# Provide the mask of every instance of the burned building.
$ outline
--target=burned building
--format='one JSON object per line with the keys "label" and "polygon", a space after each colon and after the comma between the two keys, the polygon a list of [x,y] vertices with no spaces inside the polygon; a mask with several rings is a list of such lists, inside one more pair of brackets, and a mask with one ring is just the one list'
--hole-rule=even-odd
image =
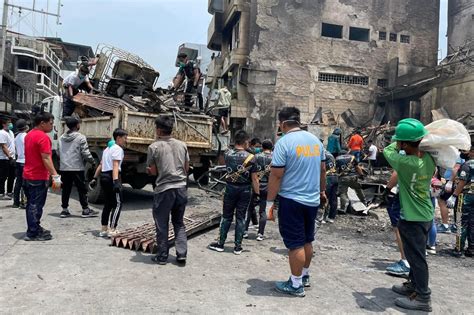
{"label": "burned building", "polygon": [[385,93],[379,100],[388,104],[386,113],[389,120],[396,121],[401,118],[408,117],[418,118],[425,123],[444,117],[456,119],[471,112],[473,113],[474,84],[474,3],[469,0],[450,0],[448,4],[448,55],[437,66],[426,69],[413,75],[405,75],[397,77],[394,86]]}
{"label": "burned building", "polygon": [[277,111],[284,106],[296,106],[301,110],[303,122],[311,122],[318,109],[332,112],[336,117],[349,109],[359,123],[371,120],[378,104],[377,98],[399,75],[412,74],[437,64],[439,12],[439,0],[340,0],[330,1],[300,0],[282,1],[260,0],[209,0],[209,12],[214,15],[208,30],[208,48],[221,52],[210,67],[210,85],[219,83],[227,85],[232,94],[231,126],[235,128],[243,127],[259,136],[274,136]]}

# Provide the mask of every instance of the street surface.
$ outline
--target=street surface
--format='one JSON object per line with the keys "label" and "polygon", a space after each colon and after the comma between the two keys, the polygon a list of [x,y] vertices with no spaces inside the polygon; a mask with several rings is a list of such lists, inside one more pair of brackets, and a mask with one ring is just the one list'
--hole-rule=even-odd
{"label": "street surface", "polygon": [[[305,298],[288,297],[274,291],[274,281],[287,279],[289,272],[286,251],[278,233],[277,224],[268,222],[265,241],[257,243],[255,231],[251,231],[249,240],[244,240],[242,256],[232,254],[234,232],[230,232],[225,253],[212,252],[205,247],[217,236],[217,229],[202,233],[190,239],[187,265],[183,268],[175,264],[173,250],[168,264],[162,267],[150,261],[151,255],[109,246],[110,241],[97,236],[100,226],[100,218],[81,218],[77,195],[71,202],[72,218],[60,219],[60,194],[49,193],[42,224],[46,228],[52,231],[54,239],[48,242],[27,242],[23,240],[26,225],[24,210],[8,208],[10,201],[0,201],[0,314],[58,314],[75,313],[92,314],[213,313],[228,313],[368,314],[373,313],[394,314],[406,312],[394,306],[393,301],[398,296],[389,289],[394,284],[401,283],[403,279],[389,276],[384,273],[386,266],[399,258],[387,217],[383,208],[378,211],[379,220],[373,217],[339,216],[334,225],[325,224],[319,229],[315,246],[316,252],[311,270],[312,287],[307,290]],[[447,251],[454,241],[454,235],[440,235],[439,255],[429,257],[430,282],[433,293],[433,314],[474,314],[473,307],[474,259],[450,257]],[[151,221],[152,192],[125,190],[125,203],[119,223],[119,229],[136,226]],[[191,188],[188,213],[221,210],[221,201],[195,188]]]}

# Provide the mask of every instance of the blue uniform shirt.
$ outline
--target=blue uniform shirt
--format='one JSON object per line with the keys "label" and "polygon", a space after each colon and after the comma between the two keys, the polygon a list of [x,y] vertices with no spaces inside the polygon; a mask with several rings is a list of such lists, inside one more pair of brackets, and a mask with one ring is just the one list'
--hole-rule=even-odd
{"label": "blue uniform shirt", "polygon": [[279,195],[285,198],[291,199],[307,206],[318,206],[320,203],[320,184],[321,162],[325,160],[324,147],[318,138],[309,132],[303,131],[295,131],[289,133],[280,139],[276,144],[273,154],[272,167],[285,169],[281,184]]}

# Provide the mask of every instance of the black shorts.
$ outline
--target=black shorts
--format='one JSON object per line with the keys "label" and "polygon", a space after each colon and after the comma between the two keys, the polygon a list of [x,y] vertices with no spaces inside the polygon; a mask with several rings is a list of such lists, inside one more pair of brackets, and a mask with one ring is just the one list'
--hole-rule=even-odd
{"label": "black shorts", "polygon": [[219,109],[218,114],[219,112],[219,116],[224,117],[228,117],[229,115],[229,109]]}
{"label": "black shorts", "polygon": [[444,200],[442,201],[447,201],[452,195],[454,190],[454,186],[451,192],[446,192],[443,187],[443,189],[440,194],[439,199]]}
{"label": "black shorts", "polygon": [[393,227],[397,227],[400,219],[401,206],[399,196],[398,194],[388,199],[387,210],[391,223],[392,228]]}
{"label": "black shorts", "polygon": [[279,207],[278,212],[279,230],[286,247],[291,250],[303,247],[305,244],[313,242],[315,239],[315,223],[319,207],[320,206],[310,207],[290,199],[279,196]]}

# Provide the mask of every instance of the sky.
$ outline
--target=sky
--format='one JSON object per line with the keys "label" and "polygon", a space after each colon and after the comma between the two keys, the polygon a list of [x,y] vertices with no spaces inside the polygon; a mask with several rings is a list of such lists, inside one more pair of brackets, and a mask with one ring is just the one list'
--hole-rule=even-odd
{"label": "sky", "polygon": [[[56,25],[54,18],[50,18],[47,29],[48,35],[61,37],[64,41],[87,45],[91,46],[95,50],[99,43],[106,43],[123,49],[138,55],[161,73],[159,84],[166,87],[176,73],[174,63],[179,45],[186,42],[207,44],[207,30],[212,16],[207,12],[208,0],[62,0],[60,25]],[[22,23],[13,26],[13,30],[30,35],[43,36],[44,24],[38,16],[34,18],[25,11],[20,15],[16,11],[9,16],[10,22],[16,21],[21,15]],[[440,59],[446,55],[447,4],[448,0],[441,0],[440,43]],[[48,5],[49,11],[55,11],[59,0],[35,0],[36,7],[45,10]],[[12,4],[31,6],[34,0],[9,0]]]}

